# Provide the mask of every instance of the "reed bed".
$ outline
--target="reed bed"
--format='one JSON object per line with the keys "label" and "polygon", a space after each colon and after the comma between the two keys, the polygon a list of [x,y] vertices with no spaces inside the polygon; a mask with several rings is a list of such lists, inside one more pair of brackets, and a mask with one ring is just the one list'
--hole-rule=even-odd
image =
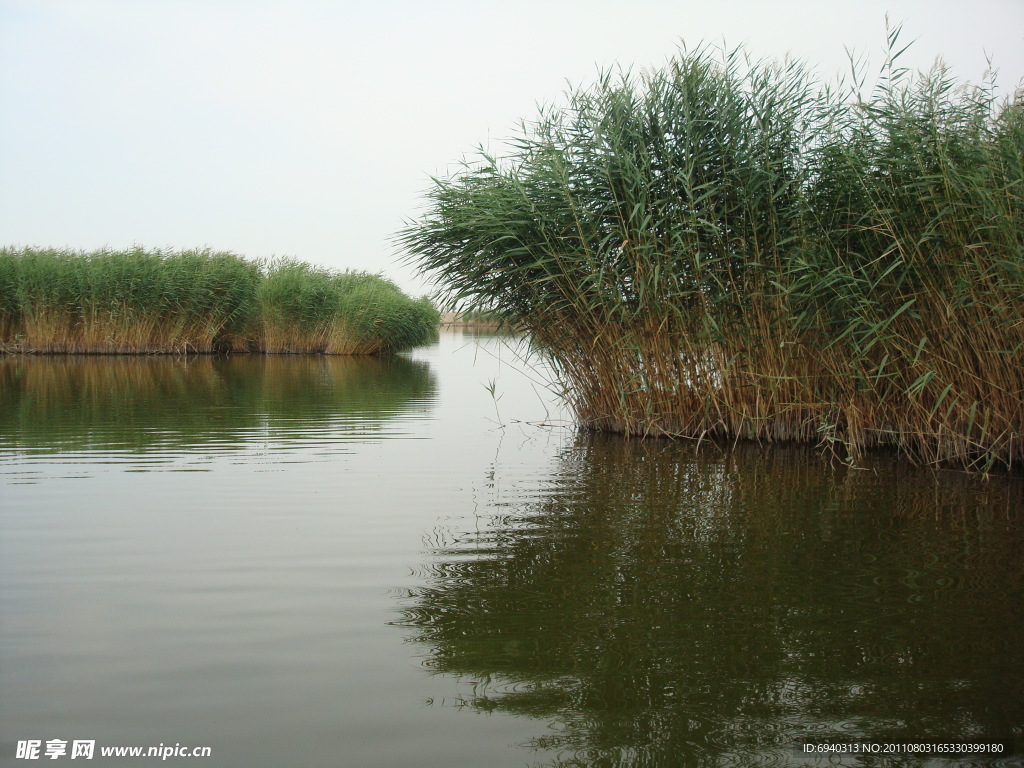
{"label": "reed bed", "polygon": [[87,353],[199,353],[239,351],[344,354],[385,354],[428,342],[437,330],[440,317],[429,301],[411,299],[390,282],[376,275],[324,270],[292,260],[266,263],[248,261],[236,255],[205,250],[173,252],[141,249],[84,253],[64,250],[6,248],[0,251],[0,352]]}
{"label": "reed bed", "polygon": [[441,317],[427,299],[415,300],[407,296],[394,284],[378,276],[357,272],[336,272],[320,269],[292,260],[280,260],[270,265],[258,291],[260,325],[258,341],[260,348],[268,352],[345,354],[378,354],[396,351],[425,343],[435,337]]}
{"label": "reed bed", "polygon": [[252,295],[260,278],[259,266],[231,254],[205,250],[173,252],[149,251],[139,248],[123,251],[102,250],[90,253],[31,248],[22,250],[4,249],[0,254],[0,330],[3,334],[0,340],[8,351],[133,353],[176,352],[210,352],[227,346],[252,320]]}
{"label": "reed bed", "polygon": [[955,82],[944,67],[917,74],[898,67],[898,29],[889,33],[890,60],[869,97],[861,85],[823,87],[800,63],[755,61],[741,51],[685,50],[663,68],[640,74],[605,72],[594,85],[569,92],[565,106],[545,109],[523,128],[504,158],[482,153],[450,178],[434,180],[426,213],[398,235],[412,259],[441,282],[443,309],[492,308],[527,330],[550,358],[583,425],[625,434],[816,442],[852,461],[873,446],[891,445],[924,462],[952,462],[979,469],[1020,464],[1024,450],[1024,99],[997,100],[993,82],[977,86]]}

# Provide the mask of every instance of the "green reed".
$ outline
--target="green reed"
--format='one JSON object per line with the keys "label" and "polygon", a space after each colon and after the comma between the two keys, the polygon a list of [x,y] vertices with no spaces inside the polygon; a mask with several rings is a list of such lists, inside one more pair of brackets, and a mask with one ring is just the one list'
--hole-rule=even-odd
{"label": "green reed", "polygon": [[[524,328],[549,352],[583,425],[630,434],[816,441],[854,459],[867,447],[892,444],[925,461],[955,461],[982,468],[1021,460],[1024,414],[1024,102],[996,100],[993,87],[956,84],[943,68],[917,75],[897,68],[895,52],[872,95],[861,98],[859,88],[823,88],[801,64],[753,61],[738,50],[719,54],[702,47],[642,75],[606,72],[591,88],[573,90],[562,109],[545,109],[523,129],[505,158],[482,154],[451,178],[434,180],[427,213],[398,236],[413,259],[442,283],[446,308],[493,308]],[[888,39],[896,52],[898,29]]]}
{"label": "green reed", "polygon": [[428,341],[438,326],[438,315],[429,302],[412,300],[381,276],[332,272],[295,261],[280,261],[267,265],[246,260],[233,254],[208,251],[110,250],[81,253],[63,249],[0,249],[0,351],[83,353],[182,353],[224,351],[309,352],[352,354],[380,354],[406,349]]}
{"label": "green reed", "polygon": [[439,315],[429,301],[411,299],[389,281],[379,276],[358,272],[339,272],[316,268],[293,260],[279,260],[270,265],[258,291],[259,316],[261,320],[258,341],[260,348],[272,352],[315,352],[333,354],[379,354],[410,348],[431,340],[437,332]]}
{"label": "green reed", "polygon": [[414,299],[406,295],[392,282],[378,276],[355,272],[336,275],[339,292],[336,326],[337,330],[326,350],[334,354],[372,354],[399,350],[426,343],[436,338],[440,321],[440,313],[427,298]]}
{"label": "green reed", "polygon": [[240,332],[251,319],[253,293],[260,278],[259,267],[234,255],[203,250],[174,252],[148,251],[138,248],[125,251],[102,250],[88,253],[33,248],[21,250],[5,249],[0,253],[0,299],[4,348],[14,351],[139,353],[156,352],[207,352],[230,345],[230,335]]}

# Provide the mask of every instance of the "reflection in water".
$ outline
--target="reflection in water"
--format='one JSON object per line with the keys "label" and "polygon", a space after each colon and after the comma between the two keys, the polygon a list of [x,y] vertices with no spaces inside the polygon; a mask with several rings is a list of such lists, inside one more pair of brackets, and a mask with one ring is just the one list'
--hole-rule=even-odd
{"label": "reflection in water", "polygon": [[1019,481],[934,474],[879,457],[865,470],[831,467],[802,449],[739,447],[725,451],[707,446],[586,436],[565,451],[541,493],[491,489],[490,516],[468,533],[439,528],[432,536],[420,586],[403,595],[400,624],[425,650],[425,664],[436,673],[455,675],[467,689],[464,704],[481,711],[500,710],[550,721],[550,730],[532,746],[561,751],[560,765],[617,766],[788,764],[800,760],[795,745],[807,741],[935,742],[962,739],[1022,741],[1024,542],[1024,489]]}
{"label": "reflection in water", "polygon": [[403,357],[374,358],[266,356],[250,355],[233,357],[207,356],[174,359],[165,357],[48,357],[14,356],[0,358],[0,455],[17,464],[19,456],[74,451],[98,451],[161,455],[208,447],[220,453],[249,449],[258,444],[280,451],[295,445],[311,445],[321,435],[332,434],[332,443],[348,422],[356,423],[361,441],[398,413],[406,416],[435,397],[436,384],[428,364]]}

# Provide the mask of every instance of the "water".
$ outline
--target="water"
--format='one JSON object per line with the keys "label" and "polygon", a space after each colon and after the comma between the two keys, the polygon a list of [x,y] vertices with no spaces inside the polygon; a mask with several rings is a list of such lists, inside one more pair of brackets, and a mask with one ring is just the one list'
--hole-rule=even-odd
{"label": "water", "polygon": [[504,339],[446,332],[437,345],[391,360],[236,357],[228,359],[0,358],[0,765],[28,764],[15,757],[19,740],[95,740],[95,765],[116,765],[129,759],[99,756],[101,746],[209,746],[209,766],[626,766],[827,764],[802,752],[804,742],[1005,742],[1012,755],[993,758],[836,759],[842,765],[1020,765],[1024,744],[1024,610],[1024,489],[1019,481],[919,470],[880,454],[856,470],[834,465],[805,449],[642,441],[578,434]]}

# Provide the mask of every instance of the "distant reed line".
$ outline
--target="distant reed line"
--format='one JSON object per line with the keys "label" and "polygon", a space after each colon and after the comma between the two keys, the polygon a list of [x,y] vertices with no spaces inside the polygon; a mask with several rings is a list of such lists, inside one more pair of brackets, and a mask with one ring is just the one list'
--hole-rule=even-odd
{"label": "distant reed line", "polygon": [[605,72],[593,86],[571,90],[563,107],[542,109],[501,158],[482,153],[451,177],[433,181],[427,213],[398,234],[411,259],[441,283],[444,310],[493,309],[529,332],[551,359],[583,425],[628,434],[815,442],[852,461],[871,446],[894,445],[922,462],[951,462],[976,469],[1020,465],[1024,451],[1024,88],[1011,99],[997,99],[993,82],[975,85],[956,82],[944,67],[916,74],[899,67],[898,29],[889,33],[890,60],[869,96],[857,74],[849,86],[821,86],[801,64],[753,61],[740,50],[718,53],[706,47],[681,53],[661,69],[640,74]]}
{"label": "distant reed line", "polygon": [[167,251],[138,248],[89,252],[32,248],[3,248],[0,252],[0,352],[140,354],[234,352],[349,354],[386,354],[425,343],[435,336],[440,316],[427,299],[412,300],[390,281],[373,274],[322,269],[291,259],[260,262],[246,260],[234,254],[207,250]]}

